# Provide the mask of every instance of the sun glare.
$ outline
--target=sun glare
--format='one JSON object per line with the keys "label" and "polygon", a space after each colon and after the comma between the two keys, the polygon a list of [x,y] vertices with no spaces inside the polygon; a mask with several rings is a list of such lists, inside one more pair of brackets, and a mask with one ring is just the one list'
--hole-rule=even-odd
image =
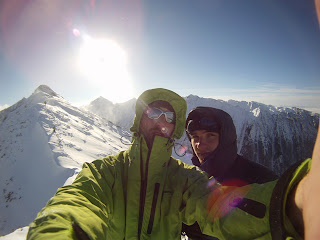
{"label": "sun glare", "polygon": [[81,70],[87,77],[90,84],[94,84],[95,87],[104,93],[103,96],[109,100],[116,102],[126,101],[132,97],[132,89],[127,67],[127,56],[125,51],[114,41],[102,39],[94,39],[88,36],[85,37],[83,37],[84,42],[80,50],[79,65]]}

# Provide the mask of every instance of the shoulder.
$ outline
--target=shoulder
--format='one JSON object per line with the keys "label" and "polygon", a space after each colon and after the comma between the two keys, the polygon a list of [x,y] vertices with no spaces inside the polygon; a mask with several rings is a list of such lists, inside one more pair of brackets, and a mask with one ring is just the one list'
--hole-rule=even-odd
{"label": "shoulder", "polygon": [[208,174],[199,168],[199,167],[185,163],[178,159],[171,157],[168,163],[168,171],[171,172],[176,175],[183,176],[187,178],[193,178],[197,179],[200,178],[204,178],[208,179]]}
{"label": "shoulder", "polygon": [[116,155],[111,155],[104,158],[98,159],[93,161],[89,163],[84,163],[82,169],[77,176],[75,180],[75,182],[84,181],[87,179],[97,179],[94,181],[101,182],[101,180],[105,181],[112,182],[119,177],[123,176],[125,169],[126,169],[125,152],[120,152]]}
{"label": "shoulder", "polygon": [[115,155],[110,155],[100,159],[97,159],[89,163],[85,163],[84,162],[83,169],[88,168],[94,170],[101,171],[106,169],[107,168],[111,169],[112,168],[123,167],[126,157],[126,151],[122,151]]}
{"label": "shoulder", "polygon": [[187,164],[175,158],[171,157],[168,163],[167,169],[166,184],[166,188],[170,189],[176,193],[184,193],[189,192],[187,193],[194,196],[203,195],[207,190],[207,185],[209,178],[208,174],[197,167],[192,165]]}
{"label": "shoulder", "polygon": [[172,167],[178,168],[184,170],[192,169],[196,171],[203,172],[203,170],[202,170],[198,167],[197,166],[188,164],[184,162],[179,159],[177,159],[171,156],[169,161],[168,164],[171,168]]}
{"label": "shoulder", "polygon": [[239,155],[238,155],[234,164],[233,169],[240,172],[245,177],[246,177],[250,184],[251,183],[262,183],[275,180],[279,177],[279,176],[270,169],[260,164],[247,159]]}

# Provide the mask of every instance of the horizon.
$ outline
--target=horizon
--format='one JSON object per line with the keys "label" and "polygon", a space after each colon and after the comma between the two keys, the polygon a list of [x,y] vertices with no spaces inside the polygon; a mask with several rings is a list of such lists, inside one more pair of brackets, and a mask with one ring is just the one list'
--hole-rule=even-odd
{"label": "horizon", "polygon": [[[220,98],[204,97],[199,96],[195,94],[188,94],[190,95],[183,96],[181,97],[186,98],[190,96],[194,96],[205,99],[209,99],[220,100],[226,102],[230,101],[234,101],[243,102],[241,101],[248,102],[253,102],[267,106],[272,106],[278,108],[297,108],[309,111],[312,114],[320,114],[320,108],[308,109],[294,106],[290,107],[282,106],[278,106],[271,104],[266,104],[258,101],[252,100],[253,101],[241,100],[231,99],[225,100]],[[85,103],[77,103],[71,102],[66,99],[60,94],[50,87],[51,86],[43,85],[48,87],[54,92],[60,96],[71,104],[76,107],[83,107],[88,105],[99,98],[103,98],[109,101],[113,104],[119,104],[128,102],[134,99],[136,100],[139,97],[134,97],[128,100],[127,100],[120,102],[113,102],[110,100],[102,96],[100,96]],[[17,102],[11,105],[6,107],[0,106],[0,111],[1,111],[15,104],[22,99],[30,97],[36,89],[37,89],[41,86],[44,86],[42,85],[44,84],[40,85],[32,91],[29,96],[24,96],[20,98]]]}
{"label": "horizon", "polygon": [[86,104],[101,96],[114,103],[120,103],[139,96],[144,90],[161,87],[169,89],[184,97],[190,94],[205,98],[242,101],[253,101],[278,107],[297,107],[320,114],[320,67],[320,32],[313,0],[280,0],[275,2],[246,0],[238,1],[207,0],[199,1],[187,0],[183,2],[161,1],[124,1],[120,3],[112,0],[92,1],[79,1],[71,0],[63,6],[61,1],[44,5],[38,0],[26,6],[19,1],[14,5],[8,1],[0,2],[0,13],[2,17],[0,27],[0,70],[1,74],[0,109],[13,105],[23,97],[27,97],[41,84],[46,84],[74,105],[79,106]]}

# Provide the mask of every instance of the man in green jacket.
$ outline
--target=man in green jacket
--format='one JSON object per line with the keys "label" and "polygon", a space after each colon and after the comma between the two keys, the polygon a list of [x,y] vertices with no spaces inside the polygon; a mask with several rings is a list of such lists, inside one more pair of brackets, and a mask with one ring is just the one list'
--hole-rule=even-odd
{"label": "man in green jacket", "polygon": [[[208,182],[207,174],[172,157],[171,154],[175,139],[179,139],[183,135],[186,113],[186,103],[184,99],[172,91],[164,89],[152,89],[144,92],[137,101],[135,119],[131,129],[133,133],[132,142],[130,148],[115,155],[84,164],[83,169],[71,185],[60,188],[30,225],[27,239],[110,239],[114,240],[145,239],[180,239],[182,223],[190,225],[197,221],[203,233],[223,239],[271,239],[269,224],[269,204],[275,181],[263,185],[255,184],[240,188],[232,187],[226,189],[222,187],[213,179]],[[256,203],[254,209],[246,208],[246,202]]]}

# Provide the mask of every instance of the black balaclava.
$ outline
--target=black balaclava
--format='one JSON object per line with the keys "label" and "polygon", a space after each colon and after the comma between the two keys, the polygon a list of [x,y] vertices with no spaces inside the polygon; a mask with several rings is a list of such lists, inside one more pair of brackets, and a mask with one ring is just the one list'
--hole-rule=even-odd
{"label": "black balaclava", "polygon": [[187,135],[190,141],[190,136],[189,134],[196,130],[205,130],[219,133],[219,144],[217,148],[209,155],[205,158],[205,162],[201,164],[194,151],[192,161],[194,165],[199,166],[203,170],[218,179],[223,178],[227,170],[231,167],[235,160],[237,156],[237,145],[236,138],[237,140],[236,130],[232,119],[230,115],[222,110],[210,107],[197,107],[189,112],[186,123],[186,129]]}

